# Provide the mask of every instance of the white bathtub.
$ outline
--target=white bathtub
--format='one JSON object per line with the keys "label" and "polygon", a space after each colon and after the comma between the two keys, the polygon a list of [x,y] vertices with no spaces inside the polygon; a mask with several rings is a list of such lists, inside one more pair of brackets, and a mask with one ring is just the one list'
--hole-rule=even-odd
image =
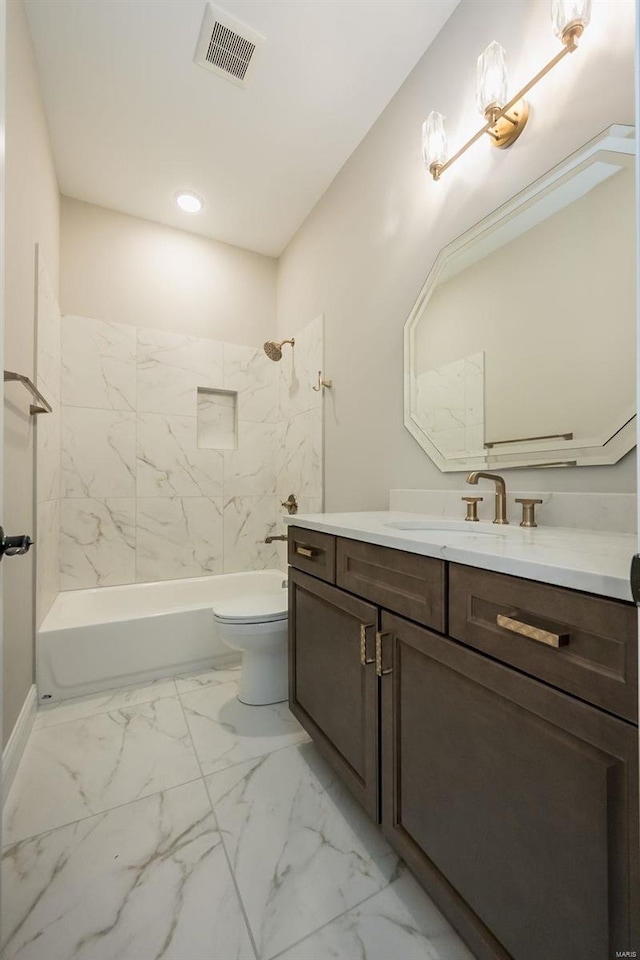
{"label": "white bathtub", "polygon": [[143,682],[234,660],[238,655],[224,645],[217,634],[211,611],[214,602],[246,594],[281,590],[285,575],[276,569],[252,572],[65,592],[58,595],[38,632],[37,641],[37,680],[39,699],[48,702],[70,698],[130,683]]}

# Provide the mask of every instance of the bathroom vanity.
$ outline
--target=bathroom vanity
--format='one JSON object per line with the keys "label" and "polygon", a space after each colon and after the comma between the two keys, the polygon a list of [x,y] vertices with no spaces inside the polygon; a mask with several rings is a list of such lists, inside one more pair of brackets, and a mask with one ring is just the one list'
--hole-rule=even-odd
{"label": "bathroom vanity", "polygon": [[491,524],[449,524],[399,513],[325,515],[293,518],[289,529],[289,584],[290,708],[324,755],[480,960],[607,960],[619,951],[640,950],[638,828],[637,618],[626,578],[632,537],[576,531],[503,529],[497,534]]}

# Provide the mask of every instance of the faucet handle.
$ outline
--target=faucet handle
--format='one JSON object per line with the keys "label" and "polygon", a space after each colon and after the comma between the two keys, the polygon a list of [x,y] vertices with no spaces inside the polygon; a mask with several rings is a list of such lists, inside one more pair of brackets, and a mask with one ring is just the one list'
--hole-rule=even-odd
{"label": "faucet handle", "polygon": [[478,502],[482,502],[484,498],[482,497],[470,497],[464,496],[460,499],[467,503],[467,511],[465,519],[467,521],[472,521],[477,522],[479,519],[477,513],[477,506]]}
{"label": "faucet handle", "polygon": [[522,518],[520,526],[525,527],[538,527],[535,518],[535,505],[544,503],[542,499],[522,498],[516,498],[514,502],[522,504]]}

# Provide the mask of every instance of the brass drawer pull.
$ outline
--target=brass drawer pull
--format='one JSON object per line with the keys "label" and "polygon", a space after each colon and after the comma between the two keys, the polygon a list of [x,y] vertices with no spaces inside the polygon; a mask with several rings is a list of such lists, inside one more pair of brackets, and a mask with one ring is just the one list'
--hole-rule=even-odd
{"label": "brass drawer pull", "polygon": [[392,673],[392,668],[383,669],[382,662],[382,640],[392,635],[386,631],[385,633],[377,632],[376,635],[376,672],[379,678]]}
{"label": "brass drawer pull", "polygon": [[319,555],[320,551],[312,547],[296,544],[295,549],[295,554],[308,558],[313,559]]}
{"label": "brass drawer pull", "polygon": [[367,658],[367,631],[374,628],[375,624],[366,624],[362,623],[360,626],[360,661],[362,666],[365,666],[375,662],[375,658]]}
{"label": "brass drawer pull", "polygon": [[569,634],[559,634],[525,623],[506,615],[498,614],[496,620],[497,625],[514,633],[555,648],[565,645],[569,642]]}

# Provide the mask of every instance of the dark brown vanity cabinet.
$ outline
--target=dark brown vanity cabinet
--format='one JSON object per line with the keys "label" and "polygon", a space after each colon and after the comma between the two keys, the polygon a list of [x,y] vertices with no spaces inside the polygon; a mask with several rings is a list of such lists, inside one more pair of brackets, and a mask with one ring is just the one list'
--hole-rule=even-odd
{"label": "dark brown vanity cabinet", "polygon": [[[417,556],[413,566],[404,553],[336,537],[336,587],[291,569],[291,708],[373,817],[379,812],[384,833],[480,960],[609,960],[619,951],[640,951],[638,849],[638,743],[635,716],[635,609],[628,604]],[[542,624],[565,640],[553,649],[496,626],[498,615]],[[393,554],[408,574],[405,590],[394,573]],[[365,601],[344,587],[347,583],[367,595]],[[592,704],[606,701],[608,712]]]}
{"label": "dark brown vanity cabinet", "polygon": [[639,943],[637,925],[632,933],[638,890],[637,859],[628,853],[637,849],[637,735],[634,727],[401,618],[385,613],[382,618],[385,662],[391,672],[382,678],[382,804],[384,832],[480,957],[522,960],[604,960]]}
{"label": "dark brown vanity cabinet", "polygon": [[371,604],[296,570],[289,570],[290,605],[289,684],[291,710],[369,813],[378,821],[379,815],[379,757],[378,686],[374,663],[375,636],[378,625],[378,609]]}

